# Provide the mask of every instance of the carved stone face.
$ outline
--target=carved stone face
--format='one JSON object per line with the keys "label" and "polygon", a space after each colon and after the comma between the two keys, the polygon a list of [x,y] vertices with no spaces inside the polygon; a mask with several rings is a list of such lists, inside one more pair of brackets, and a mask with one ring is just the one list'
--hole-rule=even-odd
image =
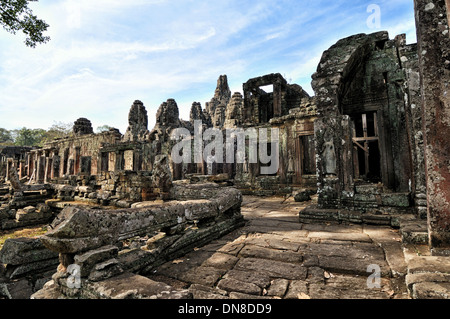
{"label": "carved stone face", "polygon": [[324,173],[327,174],[336,174],[336,160],[335,147],[332,139],[324,142],[324,149],[322,153],[322,156],[324,164]]}

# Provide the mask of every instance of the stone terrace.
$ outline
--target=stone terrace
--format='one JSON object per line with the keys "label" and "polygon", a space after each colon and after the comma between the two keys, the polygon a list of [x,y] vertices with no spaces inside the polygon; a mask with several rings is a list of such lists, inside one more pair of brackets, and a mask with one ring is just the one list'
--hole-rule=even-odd
{"label": "stone terrace", "polygon": [[[148,278],[162,282],[178,289],[189,289],[195,299],[216,298],[248,299],[253,298],[314,299],[359,299],[363,298],[378,299],[403,299],[421,296],[429,292],[425,286],[422,291],[414,289],[417,279],[413,272],[428,262],[418,260],[420,253],[425,256],[428,247],[402,243],[400,231],[386,226],[329,223],[319,224],[299,224],[299,211],[311,202],[301,203],[295,202],[293,198],[273,197],[266,198],[245,196],[241,211],[248,222],[245,226],[203,247],[195,249],[182,258],[165,263],[155,270]],[[367,272],[368,265],[379,265],[382,274],[381,288],[368,289],[367,282],[368,278],[372,273]],[[438,268],[444,269],[440,275],[448,280],[448,264],[441,263]],[[405,279],[405,275],[411,289],[409,295]],[[416,266],[408,267],[409,261]],[[446,289],[441,286],[441,291]]]}

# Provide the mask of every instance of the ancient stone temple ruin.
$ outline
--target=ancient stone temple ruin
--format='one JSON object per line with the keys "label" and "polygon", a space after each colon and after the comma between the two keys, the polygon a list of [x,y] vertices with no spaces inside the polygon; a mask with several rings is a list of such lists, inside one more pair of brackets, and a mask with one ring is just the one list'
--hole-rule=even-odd
{"label": "ancient stone temple ruin", "polygon": [[[226,74],[219,77],[214,95],[203,109],[201,102],[193,102],[188,120],[180,119],[178,103],[172,98],[161,104],[156,114],[156,125],[150,130],[145,104],[138,100],[132,102],[128,117],[128,127],[123,136],[117,129],[95,134],[88,118],[79,118],[74,123],[72,136],[52,141],[41,148],[3,148],[0,154],[0,172],[3,185],[0,189],[0,229],[5,230],[46,223],[50,224],[50,230],[38,239],[8,240],[0,252],[0,258],[7,269],[1,271],[8,280],[0,292],[10,298],[14,280],[26,277],[34,298],[193,298],[188,290],[178,289],[145,277],[160,266],[243,226],[245,222],[241,210],[244,196],[282,196],[307,203],[298,213],[298,223],[327,223],[389,226],[400,230],[402,240],[427,245],[431,257],[447,266],[450,253],[449,119],[449,69],[448,2],[415,0],[418,44],[407,44],[404,33],[391,38],[387,32],[354,35],[340,40],[324,52],[312,79],[313,97],[300,86],[288,83],[280,73],[269,74],[249,79],[242,85],[242,92],[231,92]],[[111,280],[135,283],[139,289],[122,295],[105,292],[105,284]],[[414,287],[425,279],[410,276],[407,283],[413,297],[419,294]]]}

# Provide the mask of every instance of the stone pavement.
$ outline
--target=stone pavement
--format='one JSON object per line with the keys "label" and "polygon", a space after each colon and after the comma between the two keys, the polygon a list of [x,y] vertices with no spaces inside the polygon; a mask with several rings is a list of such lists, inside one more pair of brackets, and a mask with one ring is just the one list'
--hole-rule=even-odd
{"label": "stone pavement", "polygon": [[[199,247],[181,258],[162,264],[148,278],[165,283],[176,289],[190,289],[195,299],[229,298],[234,299],[267,298],[298,299],[404,299],[409,298],[405,277],[409,270],[407,262],[422,254],[426,254],[426,247],[409,244],[405,247],[399,231],[387,226],[374,226],[358,224],[299,224],[299,211],[312,202],[298,203],[291,198],[275,197],[264,198],[249,196],[245,196],[241,211],[248,222],[245,226],[203,247]],[[380,287],[372,287],[378,283],[374,277],[374,271],[378,266],[381,273]],[[422,270],[426,267],[418,261],[416,268],[422,266]],[[412,280],[425,281],[422,274],[422,279],[418,278]],[[373,285],[369,289],[368,282]]]}

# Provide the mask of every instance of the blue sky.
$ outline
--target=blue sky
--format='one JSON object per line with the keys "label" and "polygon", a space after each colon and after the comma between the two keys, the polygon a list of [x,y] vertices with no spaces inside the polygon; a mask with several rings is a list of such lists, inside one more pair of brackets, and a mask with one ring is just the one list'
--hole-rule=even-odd
{"label": "blue sky", "polygon": [[[202,106],[213,97],[217,79],[222,74],[227,74],[232,92],[242,92],[242,84],[251,78],[270,73],[280,73],[291,83],[297,83],[312,95],[311,78],[324,51],[341,38],[355,34],[388,30],[391,38],[398,34],[407,33],[407,43],[416,43],[413,6],[413,0],[346,1],[338,0],[305,1],[301,0],[255,1],[149,0],[41,0],[30,5],[34,13],[50,25],[48,33],[52,40],[33,49],[26,47],[21,32],[14,36],[0,29],[0,127],[11,129],[24,127],[46,129],[56,122],[73,123],[79,116],[91,119],[94,129],[105,124],[118,128],[123,134],[128,124],[128,111],[134,100],[141,100],[147,108],[149,119],[149,129],[153,128],[156,112],[160,104],[170,98],[176,99],[182,119],[188,119],[192,101],[201,102]],[[381,10],[381,24],[379,28],[369,27],[367,20],[373,12],[366,12],[370,4],[377,4]]]}

